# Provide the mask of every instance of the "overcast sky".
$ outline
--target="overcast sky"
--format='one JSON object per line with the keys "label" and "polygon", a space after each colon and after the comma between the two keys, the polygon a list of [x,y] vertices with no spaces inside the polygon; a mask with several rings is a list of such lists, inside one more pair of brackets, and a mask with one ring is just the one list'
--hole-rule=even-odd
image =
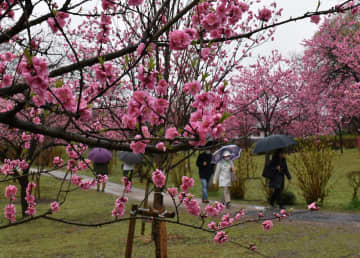
{"label": "overcast sky", "polygon": [[[269,55],[272,49],[276,48],[279,49],[282,54],[287,56],[295,52],[300,53],[304,50],[300,43],[305,39],[309,39],[317,30],[319,26],[311,23],[309,19],[306,19],[301,21],[295,22],[280,26],[276,30],[275,35],[275,39],[272,43],[271,41],[253,51],[253,55],[257,56],[258,54],[265,55]],[[281,20],[287,19],[290,17],[295,17],[300,16],[309,11],[315,11],[319,0],[276,0],[277,5],[284,9]],[[341,2],[337,0],[321,0],[321,4],[319,10],[325,10]],[[266,5],[268,5],[275,0],[265,0],[261,2]]]}

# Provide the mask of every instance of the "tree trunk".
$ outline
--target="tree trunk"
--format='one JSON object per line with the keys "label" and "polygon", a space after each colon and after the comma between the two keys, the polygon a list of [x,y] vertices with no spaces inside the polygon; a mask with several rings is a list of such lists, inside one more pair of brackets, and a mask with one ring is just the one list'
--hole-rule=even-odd
{"label": "tree trunk", "polygon": [[[21,187],[21,193],[20,198],[21,202],[22,216],[25,217],[28,215],[24,212],[27,210],[28,206],[25,198],[26,196],[26,189],[29,182],[28,176],[22,176],[24,177],[19,177],[18,180]],[[24,172],[25,174],[25,171]]]}

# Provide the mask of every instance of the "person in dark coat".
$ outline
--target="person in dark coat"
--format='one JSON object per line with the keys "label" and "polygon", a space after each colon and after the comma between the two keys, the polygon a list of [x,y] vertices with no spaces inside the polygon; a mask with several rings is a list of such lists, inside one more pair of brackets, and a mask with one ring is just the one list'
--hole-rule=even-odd
{"label": "person in dark coat", "polygon": [[269,187],[274,189],[274,190],[270,199],[270,203],[273,208],[275,203],[275,202],[279,205],[280,209],[284,209],[284,208],[281,202],[281,194],[284,188],[284,180],[285,182],[284,176],[285,176],[290,180],[291,180],[291,176],[289,172],[284,154],[283,150],[279,148],[273,155],[272,159],[270,163],[270,167],[272,171],[272,175],[270,179]]}
{"label": "person in dark coat", "polygon": [[214,164],[211,163],[212,157],[210,150],[206,150],[206,151],[200,154],[197,159],[196,164],[199,169],[199,175],[202,187],[202,199],[203,203],[209,203],[208,198],[208,190],[210,179],[214,171]]}
{"label": "person in dark coat", "polygon": [[[107,163],[94,163],[94,171],[95,171],[97,175],[103,175],[101,176],[108,175],[109,169],[109,162],[105,162]],[[102,182],[102,190],[100,191],[104,192],[106,185],[106,183],[104,182]],[[100,183],[97,183],[97,191],[101,190],[100,189]]]}

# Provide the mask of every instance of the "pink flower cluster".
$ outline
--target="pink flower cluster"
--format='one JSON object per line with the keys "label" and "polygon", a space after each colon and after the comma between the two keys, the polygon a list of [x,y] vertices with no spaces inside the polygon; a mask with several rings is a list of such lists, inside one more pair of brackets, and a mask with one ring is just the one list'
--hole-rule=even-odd
{"label": "pink flower cluster", "polygon": [[128,0],[128,5],[131,6],[138,6],[142,4],[144,0]]}
{"label": "pink flower cluster", "polygon": [[116,10],[116,6],[118,5],[115,5],[114,1],[110,0],[102,0],[102,6],[103,10],[111,9]]}
{"label": "pink flower cluster", "polygon": [[112,23],[111,20],[111,16],[109,15],[105,15],[103,12],[101,15],[100,30],[97,35],[96,38],[98,43],[100,44],[109,42],[109,38],[108,36],[110,32],[110,26],[108,26]]}
{"label": "pink flower cluster", "polygon": [[194,81],[192,82],[191,82],[184,84],[184,92],[188,92],[192,95],[194,96],[199,93],[201,89],[201,85],[199,81]]}
{"label": "pink flower cluster", "polygon": [[29,183],[28,184],[26,190],[26,195],[25,199],[27,203],[27,210],[24,212],[28,215],[31,216],[36,214],[36,210],[35,206],[36,206],[35,200],[35,196],[33,195],[32,194],[32,190],[36,188],[36,184],[31,182]]}
{"label": "pink flower cluster", "polygon": [[226,206],[221,203],[216,201],[212,204],[206,205],[205,210],[208,216],[217,217],[224,209],[225,207]]}
{"label": "pink flower cluster", "polygon": [[267,22],[271,19],[272,14],[271,10],[268,9],[264,7],[264,8],[258,11],[258,15],[255,17],[262,21]]}
{"label": "pink flower cluster", "polygon": [[201,212],[201,210],[200,206],[198,202],[192,195],[188,194],[186,198],[183,201],[186,209],[189,213],[190,214],[195,216],[199,216]]}
{"label": "pink flower cluster", "polygon": [[53,202],[51,202],[50,207],[53,213],[54,211],[54,213],[58,212],[59,208],[59,203],[55,201]]}
{"label": "pink flower cluster", "polygon": [[178,189],[175,187],[173,188],[168,188],[167,190],[169,195],[173,198],[175,198],[178,193]]}
{"label": "pink flower cluster", "polygon": [[106,63],[102,65],[100,64],[98,64],[94,66],[95,72],[95,76],[97,80],[101,83],[106,83],[107,78],[109,81],[109,83],[111,83],[115,80],[114,71],[113,67],[111,63]]}
{"label": "pink flower cluster", "polygon": [[224,216],[223,214],[221,221],[219,222],[218,229],[222,229],[227,227],[233,225],[234,219],[235,218],[231,218],[230,214],[225,214]]}
{"label": "pink flower cluster", "polygon": [[273,226],[273,222],[270,220],[265,220],[262,224],[263,230],[265,231],[269,231]]}
{"label": "pink flower cluster", "polygon": [[180,187],[183,192],[188,192],[190,188],[192,188],[194,186],[194,182],[195,182],[193,178],[190,178],[186,176],[183,176],[182,179],[182,183]]}
{"label": "pink flower cluster", "polygon": [[185,50],[190,44],[191,43],[189,34],[184,31],[180,30],[176,30],[169,33],[169,43],[170,49],[175,50]]}
{"label": "pink flower cluster", "polygon": [[316,202],[314,202],[308,205],[308,210],[313,211],[319,210],[321,208],[317,206],[316,207]]}
{"label": "pink flower cluster", "polygon": [[[146,145],[145,141],[138,140],[136,141],[132,141],[130,145],[130,147],[135,154],[141,153],[145,153]],[[136,135],[135,138],[138,139],[142,139],[142,136],[140,135]]]}
{"label": "pink flower cluster", "polygon": [[29,149],[30,147],[30,143],[32,138],[31,135],[27,134],[24,132],[23,132],[21,137],[24,142],[24,147],[25,149]]}
{"label": "pink flower cluster", "polygon": [[63,166],[64,162],[65,161],[61,158],[57,156],[55,158],[54,156],[53,162],[54,166],[58,168]]}
{"label": "pink flower cluster", "polygon": [[156,71],[152,71],[146,72],[143,65],[140,65],[138,69],[138,73],[137,77],[141,83],[140,87],[143,89],[153,90],[155,88],[156,82],[156,78],[158,74]]}
{"label": "pink flower cluster", "polygon": [[108,176],[106,175],[99,175],[101,174],[97,175],[97,182],[100,183],[106,183],[108,180]]}
{"label": "pink flower cluster", "polygon": [[220,232],[217,232],[215,237],[214,238],[214,242],[220,244],[224,243],[224,242],[228,241],[228,235],[225,235],[227,234],[223,231],[218,231]]}
{"label": "pink flower cluster", "polygon": [[19,72],[23,77],[25,81],[29,86],[33,92],[34,92],[41,97],[44,97],[44,95],[49,86],[49,78],[48,65],[45,59],[40,58],[36,57],[31,57],[31,63],[28,62],[28,60],[24,59],[20,62],[18,70]]}
{"label": "pink flower cluster", "polygon": [[165,136],[166,139],[174,139],[176,137],[180,136],[180,135],[176,128],[175,127],[171,127],[171,128],[166,129]]}
{"label": "pink flower cluster", "polygon": [[152,180],[155,186],[159,188],[161,188],[165,185],[166,179],[166,177],[161,170],[157,169],[152,173]]}
{"label": "pink flower cluster", "polygon": [[15,198],[17,191],[17,187],[13,185],[8,185],[5,190],[5,197],[11,200],[12,202],[13,200],[14,202]]}
{"label": "pink flower cluster", "polygon": [[97,182],[98,181],[94,179],[90,181],[82,182],[82,178],[81,177],[77,175],[73,175],[71,179],[72,184],[74,184],[78,186],[83,190],[88,190],[92,187],[96,186]]}
{"label": "pink flower cluster", "polygon": [[60,11],[56,13],[56,17],[54,18],[48,18],[47,22],[51,29],[53,33],[56,33],[59,29],[60,28],[58,27],[63,28],[66,23],[65,18],[66,20],[69,16],[69,14]]}
{"label": "pink flower cluster", "polygon": [[4,161],[4,165],[1,167],[0,172],[5,175],[5,176],[14,174],[14,171],[17,170],[21,170],[23,171],[29,167],[28,163],[24,160],[15,160],[5,159]]}
{"label": "pink flower cluster", "polygon": [[155,147],[160,150],[164,152],[166,151],[166,147],[164,143],[162,142],[158,142],[160,143],[157,143]]}
{"label": "pink flower cluster", "polygon": [[15,222],[16,220],[16,208],[14,204],[6,204],[4,213],[5,217],[5,218],[11,222]]}
{"label": "pink flower cluster", "polygon": [[122,180],[122,182],[125,188],[125,192],[127,193],[131,191],[131,185],[132,187],[131,181],[129,181],[127,177],[123,177]]}
{"label": "pink flower cluster", "polygon": [[77,104],[75,100],[73,91],[72,90],[69,85],[65,85],[62,87],[53,89],[53,91],[58,100],[62,106],[65,110],[71,112],[75,112],[76,110],[76,104]]}
{"label": "pink flower cluster", "polygon": [[317,24],[320,22],[320,16],[318,15],[314,15],[312,16],[311,17],[311,22]]}
{"label": "pink flower cluster", "polygon": [[118,197],[115,202],[115,206],[112,212],[112,216],[115,217],[120,217],[124,215],[125,209],[125,205],[128,201],[128,198],[126,197]]}
{"label": "pink flower cluster", "polygon": [[159,124],[163,121],[160,116],[164,116],[169,104],[167,100],[160,98],[156,98],[151,96],[148,91],[144,91],[139,90],[135,91],[131,99],[128,104],[128,113],[123,116],[124,126],[130,129],[135,129],[137,120],[140,116],[143,123],[150,123],[151,125],[155,125]]}

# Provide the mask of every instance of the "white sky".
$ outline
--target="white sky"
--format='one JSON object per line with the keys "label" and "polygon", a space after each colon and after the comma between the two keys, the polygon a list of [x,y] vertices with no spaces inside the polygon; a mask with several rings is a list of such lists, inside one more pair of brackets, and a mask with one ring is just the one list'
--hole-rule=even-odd
{"label": "white sky", "polygon": [[[277,27],[275,34],[275,41],[270,41],[259,47],[256,50],[252,51],[253,56],[262,55],[270,55],[271,51],[276,48],[285,56],[289,56],[293,53],[301,53],[303,50],[301,43],[304,39],[310,39],[320,26],[310,22],[310,19],[305,19],[300,21],[291,23]],[[279,7],[283,8],[282,18],[279,20],[284,20],[293,17],[301,16],[308,11],[315,11],[318,4],[318,0],[265,0],[260,3],[267,5],[275,1]],[[321,4],[319,10],[323,10],[328,9],[340,2],[339,0],[321,0]]]}

